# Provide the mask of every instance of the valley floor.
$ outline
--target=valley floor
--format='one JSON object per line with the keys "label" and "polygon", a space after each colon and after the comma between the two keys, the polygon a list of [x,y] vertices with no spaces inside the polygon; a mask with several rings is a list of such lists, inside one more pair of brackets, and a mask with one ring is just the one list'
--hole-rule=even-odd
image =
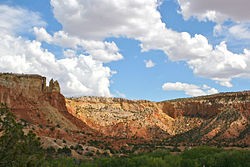
{"label": "valley floor", "polygon": [[84,167],[141,167],[199,167],[203,166],[210,167],[218,167],[216,166],[225,167],[250,167],[250,150],[237,150],[233,149],[227,150],[221,148],[209,147],[198,147],[196,148],[190,149],[178,154],[172,154],[167,150],[156,150],[152,152],[148,153],[138,154],[132,154],[128,156],[120,157],[105,157],[97,158],[90,160],[76,160],[71,158],[63,157],[56,159],[50,159],[45,162],[48,166],[54,167],[58,166],[65,167],[75,166]]}

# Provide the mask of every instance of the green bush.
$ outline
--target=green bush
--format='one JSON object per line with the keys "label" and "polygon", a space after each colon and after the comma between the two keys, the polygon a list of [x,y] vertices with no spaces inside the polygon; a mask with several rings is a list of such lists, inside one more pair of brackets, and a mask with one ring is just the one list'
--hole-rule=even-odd
{"label": "green bush", "polygon": [[45,156],[44,152],[39,141],[36,137],[34,133],[30,132],[28,134],[24,134],[23,130],[23,126],[19,123],[17,123],[14,116],[9,110],[6,106],[7,105],[0,104],[0,131],[3,135],[0,138],[0,166],[39,166],[43,163]]}
{"label": "green bush", "polygon": [[93,160],[77,161],[71,158],[57,159],[53,159],[52,165],[48,162],[49,166],[69,166],[92,167],[200,167],[204,166],[209,167],[250,167],[250,161],[249,159],[250,155],[250,151],[230,150],[226,151],[226,150],[209,147],[200,147],[191,149],[179,154],[171,154],[166,150],[158,150],[150,153],[146,153],[137,155],[133,154],[127,157],[108,157],[95,159]]}

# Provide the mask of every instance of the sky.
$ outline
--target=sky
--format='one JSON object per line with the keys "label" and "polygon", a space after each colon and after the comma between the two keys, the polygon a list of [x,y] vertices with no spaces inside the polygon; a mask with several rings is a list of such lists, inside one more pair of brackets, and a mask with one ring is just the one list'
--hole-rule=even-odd
{"label": "sky", "polygon": [[11,72],[16,73],[39,74],[59,81],[62,93],[67,97],[92,96],[119,97],[131,99],[143,99],[157,101],[179,98],[213,94],[221,92],[227,92],[249,90],[250,82],[250,17],[250,0],[208,0],[94,0],[44,0],[40,1],[28,0],[0,0],[0,72]]}

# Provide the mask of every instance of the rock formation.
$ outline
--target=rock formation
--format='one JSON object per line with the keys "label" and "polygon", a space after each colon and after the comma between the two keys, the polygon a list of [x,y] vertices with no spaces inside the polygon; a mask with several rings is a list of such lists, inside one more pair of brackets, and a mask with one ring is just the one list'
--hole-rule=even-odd
{"label": "rock formation", "polygon": [[60,88],[59,84],[57,80],[55,82],[52,78],[49,83],[49,85],[50,86],[46,87],[46,89],[49,93],[56,92],[60,93]]}
{"label": "rock formation", "polygon": [[250,143],[249,137],[250,105],[250,91],[244,91],[246,92],[230,93],[223,93],[214,95],[192,98],[181,99],[159,102],[152,102],[143,100],[139,101],[135,101],[117,98],[88,97],[74,98],[66,100],[68,111],[73,115],[78,118],[91,127],[107,136],[111,136],[117,138],[142,138],[148,140],[172,142],[180,142],[193,143],[197,142],[202,143],[239,143],[249,145]]}
{"label": "rock formation", "polygon": [[60,91],[60,87],[57,81],[53,81],[53,79],[51,79],[49,86],[46,86],[46,78],[38,75],[26,74],[1,73],[0,76],[0,101],[1,103],[5,103],[14,110],[26,109],[26,107],[30,108],[34,107],[34,104],[41,104],[45,102],[47,102],[54,107],[60,110],[61,111],[66,111],[65,104],[65,98],[61,95]]}
{"label": "rock formation", "polygon": [[69,143],[80,143],[83,145],[93,145],[99,148],[113,148],[118,150],[124,147],[134,147],[135,145],[148,143],[165,146],[174,144],[174,143],[186,145],[208,144],[217,145],[219,144],[232,146],[236,145],[243,146],[250,146],[250,91],[231,93],[222,93],[214,95],[172,100],[159,102],[152,102],[144,100],[140,100],[136,101],[118,98],[90,97],[71,98],[65,99],[60,92],[60,87],[58,82],[51,79],[48,86],[46,86],[46,78],[38,75],[13,74],[9,73],[0,73],[0,103],[6,103],[11,110],[17,117],[21,121],[25,124],[27,129],[33,129],[43,140],[49,146],[53,145],[59,147],[55,141],[57,139],[65,140]]}
{"label": "rock formation", "polygon": [[51,79],[48,86],[46,86],[46,78],[38,75],[33,75],[6,73],[0,73],[0,102],[5,103],[21,122],[25,125],[27,129],[32,129],[43,139],[53,138],[66,139],[70,141],[73,141],[78,138],[77,132],[83,130],[87,130],[91,134],[93,131],[87,126],[82,122],[67,112],[64,96],[60,92],[60,87],[58,82]]}

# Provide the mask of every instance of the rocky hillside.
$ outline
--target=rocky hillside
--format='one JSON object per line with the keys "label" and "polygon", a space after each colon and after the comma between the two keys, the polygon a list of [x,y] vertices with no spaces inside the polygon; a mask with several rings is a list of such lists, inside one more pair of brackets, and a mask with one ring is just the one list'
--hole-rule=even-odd
{"label": "rocky hillside", "polygon": [[132,149],[139,145],[147,143],[156,145],[165,146],[176,144],[189,145],[196,145],[200,144],[250,146],[250,91],[231,93],[222,93],[214,95],[189,98],[158,102],[153,102],[142,100],[136,101],[118,98],[90,97],[71,98],[65,99],[60,92],[60,87],[58,81],[50,80],[48,87],[46,84],[46,78],[38,75],[31,75],[2,73],[0,76],[0,103],[6,103],[11,110],[26,127],[27,130],[33,130],[41,137],[45,147],[52,146],[57,148],[67,146],[81,145],[81,147],[87,147],[94,146],[100,152],[112,148],[118,150],[122,148]]}
{"label": "rocky hillside", "polygon": [[160,102],[140,101],[135,101],[117,98],[87,97],[75,98],[66,100],[67,107],[69,112],[97,131],[107,136],[111,136],[117,138],[134,138],[132,139],[142,138],[151,141],[169,142],[198,143],[213,143],[250,144],[249,136],[250,102],[250,91],[245,92],[231,93],[225,93],[214,95],[192,98],[180,99]]}
{"label": "rocky hillside", "polygon": [[[58,82],[51,79],[48,86],[46,86],[46,78],[38,75],[15,74],[7,73],[2,73],[0,76],[0,102],[6,104],[15,115],[20,122],[24,125],[27,130],[32,130],[41,138],[43,142],[45,147],[54,146],[52,147],[58,148],[62,147],[66,144],[61,141],[67,141],[73,145],[76,145],[80,140],[85,142],[88,135],[96,136],[98,134],[95,132],[80,120],[71,115],[67,110],[64,96],[60,92],[60,87]],[[89,135],[80,133],[82,131],[87,131]]]}

